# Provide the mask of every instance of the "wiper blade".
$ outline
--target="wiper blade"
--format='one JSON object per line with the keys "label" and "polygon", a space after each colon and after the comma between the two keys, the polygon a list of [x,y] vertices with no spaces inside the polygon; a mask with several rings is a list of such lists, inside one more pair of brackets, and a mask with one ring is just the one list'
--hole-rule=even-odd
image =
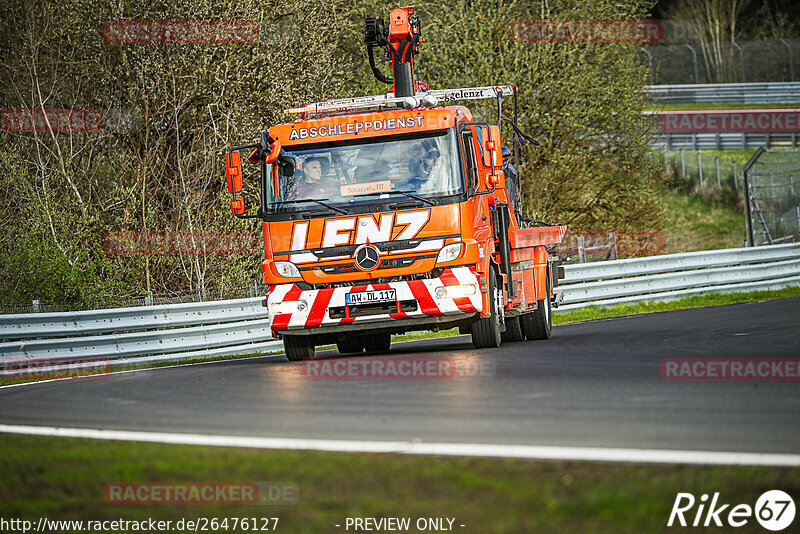
{"label": "wiper blade", "polygon": [[340,213],[346,215],[350,213],[345,210],[331,205],[326,203],[319,199],[298,199],[294,200],[289,200],[274,202],[270,205],[280,204],[301,203],[308,203],[312,202],[320,205],[332,211]]}
{"label": "wiper blade", "polygon": [[416,195],[413,191],[397,190],[390,190],[392,191],[376,192],[353,195],[353,197],[377,196],[385,194],[403,194],[413,199],[418,200],[426,204],[433,206],[438,205],[435,201]]}

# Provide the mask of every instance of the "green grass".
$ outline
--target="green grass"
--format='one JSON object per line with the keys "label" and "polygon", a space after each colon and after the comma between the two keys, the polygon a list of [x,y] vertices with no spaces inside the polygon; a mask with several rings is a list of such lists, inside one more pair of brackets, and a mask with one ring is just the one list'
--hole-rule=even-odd
{"label": "green grass", "polygon": [[[552,462],[462,457],[429,457],[382,454],[354,454],[305,451],[264,450],[0,435],[0,455],[2,517],[35,520],[42,516],[54,519],[130,520],[229,517],[279,517],[278,532],[297,533],[343,532],[346,517],[456,517],[457,532],[473,533],[628,532],[666,532],[669,513],[677,492],[707,493],[720,492],[723,502],[754,504],[762,491],[779,488],[794,496],[800,492],[800,470],[794,468],[718,467]],[[116,506],[105,504],[103,493],[106,482],[169,482],[173,481],[289,482],[297,485],[299,498],[296,504],[265,506],[196,505],[192,506]]]}
{"label": "green grass", "polygon": [[733,208],[720,201],[696,195],[687,195],[671,190],[666,193],[665,198],[668,210],[668,215],[664,229],[664,254],[741,247],[746,237],[746,226],[744,212]]}

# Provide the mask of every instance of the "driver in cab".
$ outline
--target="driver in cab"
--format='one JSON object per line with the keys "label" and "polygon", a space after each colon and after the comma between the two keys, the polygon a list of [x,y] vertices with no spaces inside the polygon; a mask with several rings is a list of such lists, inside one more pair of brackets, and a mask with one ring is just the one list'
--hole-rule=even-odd
{"label": "driver in cab", "polygon": [[303,163],[302,170],[300,174],[288,193],[287,198],[291,200],[314,199],[327,199],[338,195],[337,188],[331,183],[329,179],[323,178],[323,163],[327,163],[324,157],[308,157]]}

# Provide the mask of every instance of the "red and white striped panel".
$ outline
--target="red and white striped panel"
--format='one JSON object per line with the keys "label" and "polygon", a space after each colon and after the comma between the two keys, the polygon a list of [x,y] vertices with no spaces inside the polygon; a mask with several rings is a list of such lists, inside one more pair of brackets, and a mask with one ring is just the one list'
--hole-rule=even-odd
{"label": "red and white striped panel", "polygon": [[[457,267],[445,270],[439,278],[385,283],[366,283],[353,286],[314,290],[302,290],[295,284],[288,284],[273,286],[267,296],[268,305],[278,302],[295,302],[304,300],[307,304],[304,310],[272,315],[272,330],[279,331],[361,323],[428,316],[456,315],[462,313],[472,313],[482,311],[482,297],[478,275],[473,267]],[[381,290],[395,288],[398,301],[416,300],[418,304],[416,311],[334,319],[330,318],[327,312],[330,307],[340,307],[345,306],[346,293],[373,290]],[[455,298],[447,297],[438,298],[434,295],[437,287],[475,284],[478,288],[473,295]]]}

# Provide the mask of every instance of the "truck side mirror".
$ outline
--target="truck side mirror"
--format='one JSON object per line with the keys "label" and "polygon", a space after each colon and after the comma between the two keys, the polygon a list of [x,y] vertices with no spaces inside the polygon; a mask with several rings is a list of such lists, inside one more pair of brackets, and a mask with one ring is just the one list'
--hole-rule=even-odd
{"label": "truck side mirror", "polygon": [[242,172],[241,157],[239,151],[232,151],[226,154],[226,173],[229,193],[235,194],[242,192]]}

